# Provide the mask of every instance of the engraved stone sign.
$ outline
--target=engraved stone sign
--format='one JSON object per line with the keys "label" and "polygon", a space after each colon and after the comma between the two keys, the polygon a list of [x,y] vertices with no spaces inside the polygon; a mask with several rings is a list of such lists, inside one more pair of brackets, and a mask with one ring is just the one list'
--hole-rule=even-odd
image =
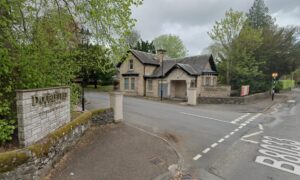
{"label": "engraved stone sign", "polygon": [[55,87],[53,88],[32,89],[26,90],[17,90],[17,109],[18,127],[18,131],[19,141],[22,146],[27,146],[36,142],[55,130],[64,124],[70,121],[70,87]]}

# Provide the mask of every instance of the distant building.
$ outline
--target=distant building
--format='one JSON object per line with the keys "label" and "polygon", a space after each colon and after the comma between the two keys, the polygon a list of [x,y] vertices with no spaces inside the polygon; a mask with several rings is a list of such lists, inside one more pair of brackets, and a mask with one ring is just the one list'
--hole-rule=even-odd
{"label": "distant building", "polygon": [[148,53],[135,50],[129,50],[126,60],[119,64],[118,63],[120,84],[120,90],[125,92],[128,95],[132,95],[156,97],[160,97],[162,87],[163,97],[172,98],[186,98],[188,88],[193,87],[197,89],[198,96],[202,96],[208,92],[204,92],[206,87],[212,88],[217,86],[217,75],[218,75],[215,63],[212,55],[203,55],[172,59],[168,58],[163,50],[158,50],[156,54]]}

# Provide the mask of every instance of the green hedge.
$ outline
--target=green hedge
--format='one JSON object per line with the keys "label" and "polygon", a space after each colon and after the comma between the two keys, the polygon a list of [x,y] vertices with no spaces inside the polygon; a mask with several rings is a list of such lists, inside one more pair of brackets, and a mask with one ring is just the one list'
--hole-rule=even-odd
{"label": "green hedge", "polygon": [[279,85],[279,89],[282,90],[290,89],[295,87],[295,81],[293,80],[279,80],[278,85]]}

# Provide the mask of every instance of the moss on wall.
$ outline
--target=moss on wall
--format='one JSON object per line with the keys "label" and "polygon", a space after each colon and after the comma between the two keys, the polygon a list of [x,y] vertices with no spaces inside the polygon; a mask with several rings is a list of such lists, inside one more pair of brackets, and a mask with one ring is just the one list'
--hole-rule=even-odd
{"label": "moss on wall", "polygon": [[105,112],[111,108],[108,109],[97,109],[90,112],[90,111],[85,112],[81,114],[73,120],[49,134],[40,142],[32,145],[28,147],[22,149],[1,153],[0,154],[0,173],[2,173],[14,170],[17,167],[27,162],[32,157],[32,153],[35,157],[40,158],[48,156],[50,150],[58,141],[60,139],[69,134],[76,128],[81,125],[89,123],[93,115],[98,115]]}
{"label": "moss on wall", "polygon": [[1,173],[13,170],[16,167],[26,162],[29,158],[29,157],[23,149],[22,150],[18,150],[1,153],[0,154],[0,173]]}

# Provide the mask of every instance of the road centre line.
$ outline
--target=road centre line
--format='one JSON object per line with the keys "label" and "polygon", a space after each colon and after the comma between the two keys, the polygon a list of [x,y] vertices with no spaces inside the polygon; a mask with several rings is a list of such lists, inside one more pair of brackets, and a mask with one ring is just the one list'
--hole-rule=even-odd
{"label": "road centre line", "polygon": [[210,151],[210,148],[207,148],[201,152],[205,153],[204,154]]}
{"label": "road centre line", "polygon": [[200,115],[193,114],[182,112],[179,113],[187,115],[201,118],[210,119],[216,121],[222,122],[230,124],[234,124],[231,122],[230,122],[218,119],[204,116],[200,116]]}
{"label": "road centre line", "polygon": [[211,145],[212,148],[216,147],[218,144],[219,143],[215,143]]}
{"label": "road centre line", "polygon": [[193,156],[193,160],[197,160],[203,156],[199,154],[197,154],[194,158]]}
{"label": "road centre line", "polygon": [[247,113],[239,117],[232,121],[230,122],[234,124],[238,122],[246,117],[250,115],[250,113]]}
{"label": "road centre line", "polygon": [[224,141],[224,139],[222,138],[219,140],[217,141],[220,143]]}
{"label": "road centre line", "polygon": [[[236,132],[238,131],[248,124],[253,121],[263,113],[258,113],[260,114],[257,114],[246,121],[244,123],[240,124],[240,126],[233,131],[229,133],[230,134],[223,136],[225,137],[220,139],[219,138],[218,143],[215,143],[211,144],[211,148],[207,148],[202,151],[203,155],[204,154],[208,153],[211,149],[212,148],[214,148],[219,145],[217,144],[220,143],[224,141]],[[263,126],[260,124],[258,124],[259,128],[262,131],[254,132],[254,133],[243,136],[239,139],[246,142],[248,142],[257,144],[260,143],[255,141],[244,139],[245,138],[246,138],[263,133]],[[228,123],[233,124],[235,124],[235,122],[229,122],[213,118],[201,116],[198,115],[181,112],[183,114],[204,118],[210,119],[214,120]],[[203,156],[201,154],[197,154],[193,159],[193,160],[197,160]],[[246,117],[245,114],[244,116]],[[248,114],[250,114],[249,112]]]}

